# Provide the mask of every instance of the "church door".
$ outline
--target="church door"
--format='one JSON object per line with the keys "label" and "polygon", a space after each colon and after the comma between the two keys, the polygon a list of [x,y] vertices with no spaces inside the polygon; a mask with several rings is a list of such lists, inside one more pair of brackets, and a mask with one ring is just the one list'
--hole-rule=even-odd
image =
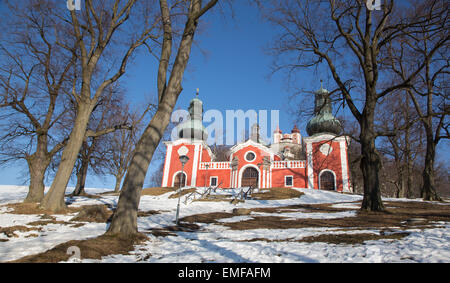
{"label": "church door", "polygon": [[180,172],[176,175],[174,183],[174,186],[175,188],[184,187],[186,186],[186,178],[185,174],[184,174]]}
{"label": "church door", "polygon": [[325,171],[320,174],[320,190],[335,190],[335,178],[332,172],[328,171]]}
{"label": "church door", "polygon": [[252,167],[249,167],[245,169],[242,175],[241,186],[242,187],[254,187],[252,188],[258,187],[258,179],[259,175],[257,169],[256,169]]}

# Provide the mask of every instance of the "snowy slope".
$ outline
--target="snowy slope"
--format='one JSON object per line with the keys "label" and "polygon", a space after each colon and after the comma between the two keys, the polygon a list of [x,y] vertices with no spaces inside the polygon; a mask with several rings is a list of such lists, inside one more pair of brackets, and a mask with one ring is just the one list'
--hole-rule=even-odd
{"label": "snowy slope", "polygon": [[[177,236],[156,237],[149,234],[149,241],[137,246],[130,255],[113,255],[103,258],[101,262],[136,262],[144,259],[148,262],[363,262],[450,262],[450,223],[436,223],[436,228],[421,230],[407,230],[412,234],[400,240],[385,240],[367,241],[363,244],[348,245],[319,242],[308,243],[296,241],[305,237],[327,234],[373,233],[379,234],[378,230],[372,229],[349,231],[333,228],[271,229],[233,230],[221,225],[199,224],[202,228],[196,232],[176,232]],[[307,213],[307,216],[299,211],[285,211],[276,215],[293,219],[308,218],[328,219],[333,218],[354,217],[359,205],[351,202],[362,200],[361,196],[303,189],[297,189],[305,194],[299,198],[282,200],[251,200],[235,205],[228,202],[203,202],[181,203],[180,217],[209,212],[230,212],[235,208],[255,208],[284,206],[300,204],[311,204],[332,203],[337,207],[355,209],[350,211],[327,213]],[[0,233],[0,261],[8,261],[44,251],[66,241],[84,239],[101,235],[107,228],[107,224],[99,223],[89,223],[78,228],[65,225],[54,224],[44,225],[42,231],[18,232],[19,237],[13,237],[4,242],[5,236]],[[169,199],[170,193],[158,196],[142,195],[139,209],[143,211],[157,210],[162,213],[138,218],[138,227],[140,231],[172,225],[175,219],[175,213],[178,199]],[[25,225],[40,218],[38,215],[12,215],[4,208],[0,208],[0,227],[7,227],[17,225]],[[22,201],[26,194],[27,187],[0,186],[0,204]],[[99,199],[76,197],[72,206],[107,203],[113,205],[117,203],[117,196],[103,196]],[[221,219],[219,223],[239,222],[255,216],[266,216],[274,214],[253,211],[252,214]],[[107,189],[86,188],[88,194],[103,192]],[[74,215],[59,215],[56,219],[68,221]],[[84,259],[83,262],[99,262],[96,260]],[[256,238],[265,240],[247,241]],[[37,237],[26,237],[38,233]]]}

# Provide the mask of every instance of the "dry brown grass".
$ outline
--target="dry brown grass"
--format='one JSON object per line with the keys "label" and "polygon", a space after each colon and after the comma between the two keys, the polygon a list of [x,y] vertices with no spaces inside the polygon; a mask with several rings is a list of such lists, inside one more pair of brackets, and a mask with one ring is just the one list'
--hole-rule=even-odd
{"label": "dry brown grass", "polygon": [[81,209],[81,207],[72,207],[68,206],[63,210],[56,213],[39,208],[39,204],[37,203],[14,203],[10,204],[6,204],[2,206],[8,208],[8,212],[6,213],[17,214],[23,214],[27,215],[34,214],[43,214],[47,215],[56,214],[67,214],[79,212]]}
{"label": "dry brown grass", "polygon": [[[8,237],[9,238],[14,237],[18,237],[18,235],[14,232],[22,232],[37,231],[41,231],[42,229],[42,227],[28,227],[21,225],[15,225],[17,226],[4,227],[0,227],[0,233],[2,233]],[[8,239],[4,239],[1,241],[8,241]]]}
{"label": "dry brown grass", "polygon": [[171,226],[167,226],[163,228],[154,228],[147,230],[148,232],[149,233],[157,237],[176,236],[178,235],[174,232],[180,232],[178,231],[185,232],[194,232],[199,230],[200,226],[197,225],[192,223],[180,223],[180,221],[178,226],[174,225]]}
{"label": "dry brown grass", "polygon": [[173,192],[177,190],[176,188],[168,187],[153,187],[151,188],[146,188],[141,191],[141,195],[145,195],[158,196],[169,192]]}
{"label": "dry brown grass", "polygon": [[163,212],[168,212],[166,211],[159,211],[153,210],[149,210],[147,211],[138,211],[138,217],[145,217],[153,215],[162,213]]}
{"label": "dry brown grass", "polygon": [[76,196],[72,194],[67,194],[66,197],[84,197],[94,199],[98,199],[102,197],[96,194],[90,194],[83,192],[85,193],[82,193]]}
{"label": "dry brown grass", "polygon": [[71,221],[88,222],[106,223],[107,222],[111,219],[113,212],[109,209],[108,209],[107,205],[86,205],[88,206],[83,206],[78,214],[71,219]]}
{"label": "dry brown grass", "polygon": [[129,254],[129,252],[134,250],[134,245],[140,244],[148,239],[146,235],[140,234],[135,235],[135,236],[124,238],[115,237],[115,236],[104,235],[94,238],[84,240],[70,241],[59,245],[45,252],[38,254],[27,256],[11,262],[16,263],[55,263],[68,260],[72,255],[67,253],[68,249],[73,246],[78,247],[80,250],[81,259],[100,259],[105,256],[116,254]]}
{"label": "dry brown grass", "polygon": [[[269,189],[264,189],[260,192],[251,194],[248,198],[258,200],[279,200],[295,198],[301,197],[303,193],[293,189],[289,188],[273,188]],[[204,198],[192,200],[195,201],[204,201],[209,202],[207,201],[216,202],[225,201],[230,202],[234,204],[246,201],[238,198],[233,198],[232,194],[227,195],[210,195]],[[235,190],[238,192],[238,189]],[[183,193],[183,195],[187,193]]]}
{"label": "dry brown grass", "polygon": [[297,190],[289,188],[271,188],[269,189],[262,189],[262,192],[256,193],[254,193],[250,196],[254,199],[261,200],[278,200],[296,198],[300,197],[305,194]]}
{"label": "dry brown grass", "polygon": [[310,236],[299,239],[294,239],[290,238],[286,239],[278,239],[256,238],[240,241],[243,242],[253,242],[257,241],[274,242],[305,242],[309,243],[318,242],[324,242],[332,244],[364,244],[365,241],[374,240],[389,239],[393,239],[398,240],[404,238],[410,234],[406,232],[398,232],[400,233],[386,234],[363,233],[351,234],[325,234],[314,236]]}
{"label": "dry brown grass", "polygon": [[[318,219],[306,218],[294,219],[277,216],[276,213],[289,211],[293,212],[297,211],[307,213],[312,212],[331,213],[341,211],[347,211],[352,209],[336,208],[330,206],[333,204],[303,205],[299,205],[271,208],[253,208],[252,211],[257,212],[262,212],[273,213],[273,216],[263,216],[251,215],[252,218],[245,221],[224,223],[218,222],[219,219],[228,218],[235,215],[231,213],[210,213],[193,215],[180,219],[183,221],[191,223],[214,223],[226,226],[233,230],[264,229],[279,229],[302,228],[320,227],[343,228],[374,228],[401,227],[405,228],[413,226],[420,228],[430,228],[430,221],[445,221],[450,222],[450,206],[430,203],[414,202],[388,202],[387,205],[394,207],[385,212],[367,212],[359,211],[355,217],[351,217],[328,219]],[[408,220],[414,218],[425,218],[424,223],[408,223]]]}
{"label": "dry brown grass", "polygon": [[188,189],[183,189],[181,192],[181,193],[176,192],[170,195],[169,198],[178,198],[180,195],[180,197],[184,196],[188,194],[196,191],[196,188],[192,188]]}
{"label": "dry brown grass", "polygon": [[[13,226],[7,227],[0,227],[0,234],[4,233],[3,234],[9,238],[14,237],[18,237],[17,232],[25,232],[34,231],[41,232],[44,226],[50,224],[69,225],[70,227],[77,228],[86,224],[84,223],[70,222],[62,221],[58,221],[54,218],[51,219],[47,218],[47,219],[35,221],[25,224],[28,226],[20,225]],[[40,235],[35,234],[31,234],[24,237],[37,237]],[[8,239],[2,239],[3,242],[8,241]],[[33,227],[26,227],[31,226]]]}

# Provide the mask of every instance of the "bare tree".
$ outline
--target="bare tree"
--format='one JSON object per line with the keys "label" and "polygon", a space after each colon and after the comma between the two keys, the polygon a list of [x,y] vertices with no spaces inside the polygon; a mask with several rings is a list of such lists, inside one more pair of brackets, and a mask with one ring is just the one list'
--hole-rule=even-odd
{"label": "bare tree", "polygon": [[129,104],[123,105],[117,113],[111,118],[114,120],[118,120],[127,118],[131,127],[130,130],[120,130],[115,132],[107,137],[106,144],[107,153],[105,156],[106,162],[104,167],[106,173],[115,177],[115,186],[114,191],[119,192],[121,183],[129,165],[137,141],[138,135],[142,133],[144,118],[153,112],[154,112],[154,104],[148,102],[148,106],[141,114],[137,111],[131,112]]}
{"label": "bare tree", "polygon": [[85,193],[84,188],[88,171],[92,172],[96,175],[105,175],[107,166],[110,162],[108,154],[109,150],[109,137],[115,134],[115,132],[132,132],[135,126],[133,122],[129,117],[128,109],[124,103],[124,93],[117,83],[107,87],[107,94],[102,96],[92,112],[88,126],[88,132],[97,133],[93,136],[87,134],[78,155],[77,177],[76,187],[72,195],[80,195]]}
{"label": "bare tree", "polygon": [[213,7],[219,0],[210,0],[204,6],[201,0],[196,0],[186,1],[187,6],[183,17],[184,27],[173,64],[169,71],[169,63],[174,51],[173,47],[174,31],[173,21],[176,17],[175,13],[171,9],[166,0],[159,0],[159,6],[161,14],[160,19],[164,33],[161,51],[159,58],[159,66],[157,79],[158,99],[158,106],[155,114],[143,133],[137,144],[122,186],[117,208],[107,233],[124,236],[133,235],[137,233],[137,214],[141,192],[144,184],[145,176],[154,153],[161,140],[166,129],[170,121],[170,117],[182,88],[181,84],[186,67],[188,62],[195,33],[197,29],[199,19]]}
{"label": "bare tree", "polygon": [[[424,151],[423,142],[423,132],[416,113],[409,97],[406,91],[402,90],[395,95],[387,97],[379,104],[377,113],[378,128],[383,131],[395,133],[396,134],[382,138],[379,147],[381,152],[387,158],[393,159],[390,165],[385,162],[383,166],[384,181],[389,183],[395,186],[395,196],[408,198],[412,196],[413,190],[413,169],[419,156],[423,155]],[[388,175],[393,175],[390,179]]]}
{"label": "bare tree", "polygon": [[402,80],[408,76],[409,69],[413,68],[419,64],[425,65],[411,86],[407,88],[407,92],[419,117],[425,133],[426,151],[422,175],[423,179],[423,186],[420,193],[425,200],[441,200],[436,190],[435,181],[434,165],[437,145],[441,140],[450,138],[448,115],[450,111],[448,104],[449,72],[450,62],[448,57],[449,47],[449,34],[450,26],[448,1],[427,1],[426,5],[432,5],[444,11],[439,18],[431,27],[423,23],[417,26],[419,33],[408,33],[392,42],[388,50],[387,63],[395,75]]}
{"label": "bare tree", "polygon": [[[379,172],[381,168],[381,160],[375,145],[376,138],[387,133],[378,132],[375,126],[376,107],[380,99],[396,90],[410,86],[413,80],[425,66],[425,62],[444,42],[436,42],[431,48],[429,54],[421,54],[420,59],[422,63],[410,69],[404,80],[392,83],[381,66],[383,51],[394,39],[407,33],[414,34],[423,33],[422,29],[416,28],[420,24],[428,29],[441,20],[441,15],[447,12],[438,5],[427,5],[435,1],[416,2],[401,4],[392,0],[384,0],[381,10],[371,10],[366,7],[366,1],[341,0],[315,1],[304,0],[286,1],[261,2],[260,6],[266,19],[280,27],[282,31],[273,48],[278,63],[275,67],[293,72],[299,69],[324,66],[331,74],[342,99],[358,122],[360,129],[359,141],[361,145],[361,166],[364,182],[364,196],[361,209],[373,211],[385,210],[381,200]],[[289,62],[283,64],[283,58]]]}
{"label": "bare tree", "polygon": [[[76,117],[69,138],[62,154],[61,162],[49,191],[41,203],[41,208],[54,211],[65,209],[64,197],[66,188],[80,149],[87,133],[88,136],[97,136],[102,133],[90,133],[87,129],[90,116],[94,108],[107,87],[119,80],[125,73],[127,64],[137,48],[145,44],[148,40],[158,38],[157,22],[153,15],[153,1],[142,2],[138,5],[136,0],[95,1],[85,0],[80,13],[75,10],[70,11],[70,17],[60,17],[58,24],[64,27],[66,32],[58,34],[58,43],[61,47],[69,49],[66,44],[67,38],[76,42],[76,53],[79,71],[73,81],[73,86],[71,94],[72,98],[76,103]],[[95,82],[94,77],[102,79]],[[61,13],[60,9],[56,13]]]}
{"label": "bare tree", "polygon": [[7,2],[8,18],[4,21],[2,26],[3,34],[0,46],[0,55],[3,61],[0,67],[1,117],[4,122],[1,140],[1,147],[2,163],[18,159],[25,159],[29,169],[30,182],[29,189],[25,202],[40,202],[44,196],[44,176],[54,155],[63,148],[67,141],[64,137],[56,138],[51,132],[66,112],[65,96],[60,95],[68,90],[68,78],[73,75],[71,71],[75,61],[73,42],[68,42],[67,49],[60,48],[56,41],[55,30],[57,25],[55,18],[48,11],[54,8],[53,2],[34,0],[26,3]]}

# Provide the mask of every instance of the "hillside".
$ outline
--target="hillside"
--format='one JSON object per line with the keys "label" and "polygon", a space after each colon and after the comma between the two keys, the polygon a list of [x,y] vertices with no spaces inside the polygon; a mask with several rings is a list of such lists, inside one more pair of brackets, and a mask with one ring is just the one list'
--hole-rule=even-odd
{"label": "hillside", "polygon": [[[51,215],[40,212],[32,205],[19,204],[26,194],[26,187],[0,186],[0,262],[16,261],[27,262],[55,261],[110,262],[294,262],[450,262],[450,203],[424,202],[420,200],[384,199],[388,213],[359,213],[361,196],[303,189],[274,189],[270,191],[260,191],[244,202],[236,201],[229,203],[234,197],[231,192],[223,191],[212,192],[208,200],[185,200],[194,190],[186,191],[181,198],[180,223],[178,227],[174,225],[175,215],[178,200],[174,190],[154,188],[144,190],[139,209],[138,226],[143,238],[122,242],[116,247],[117,240],[98,236],[102,235],[107,228],[108,222],[119,196],[106,193],[106,189],[85,189],[89,196],[66,199],[69,209],[65,214]],[[78,246],[80,253],[80,260],[67,254],[67,249],[76,250]],[[202,188],[196,191],[202,193]]]}

